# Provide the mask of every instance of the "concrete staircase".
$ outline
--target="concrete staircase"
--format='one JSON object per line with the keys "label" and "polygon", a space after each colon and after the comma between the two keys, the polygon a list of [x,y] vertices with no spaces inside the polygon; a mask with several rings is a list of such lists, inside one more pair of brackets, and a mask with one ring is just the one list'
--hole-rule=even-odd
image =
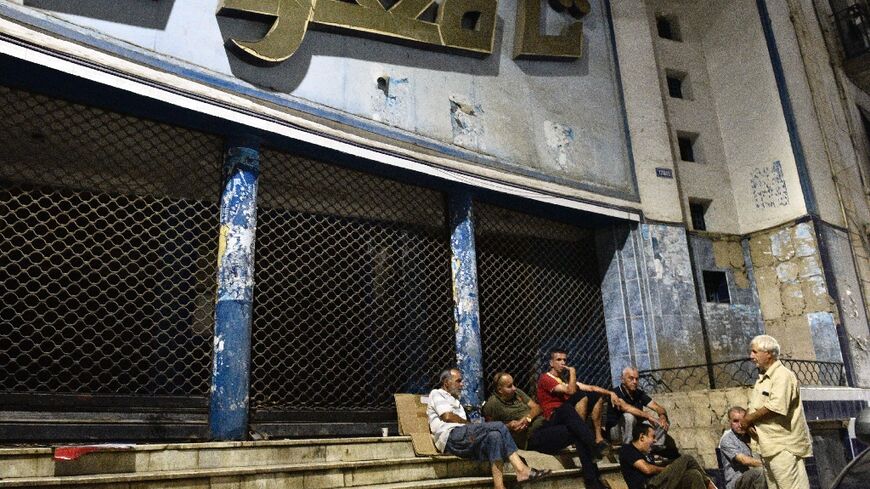
{"label": "concrete staircase", "polygon": [[[491,487],[488,465],[447,456],[415,457],[409,436],[318,440],[286,440],[138,445],[127,448],[108,448],[68,461],[54,461],[52,448],[0,448],[0,488],[143,489],[324,489],[351,487],[359,489],[438,489],[445,488],[481,489]],[[560,456],[549,456],[531,452],[521,452],[533,467],[554,469],[554,477],[523,486],[532,489],[555,489],[583,487],[576,458],[570,452]],[[623,486],[614,464],[600,464],[607,480],[616,488]]]}

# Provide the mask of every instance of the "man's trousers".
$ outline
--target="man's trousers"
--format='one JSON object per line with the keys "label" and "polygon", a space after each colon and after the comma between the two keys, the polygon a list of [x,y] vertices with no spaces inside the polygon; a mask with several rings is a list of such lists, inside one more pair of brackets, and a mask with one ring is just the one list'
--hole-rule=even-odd
{"label": "man's trousers", "polygon": [[444,451],[465,459],[475,459],[492,463],[507,460],[510,455],[517,451],[517,447],[510,433],[503,422],[486,422],[484,423],[475,423],[462,425],[451,430]]}

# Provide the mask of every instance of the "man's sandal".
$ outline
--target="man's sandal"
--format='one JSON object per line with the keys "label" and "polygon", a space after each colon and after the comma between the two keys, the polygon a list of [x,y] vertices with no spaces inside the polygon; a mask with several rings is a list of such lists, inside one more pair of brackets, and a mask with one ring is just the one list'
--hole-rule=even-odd
{"label": "man's sandal", "polygon": [[530,468],[530,474],[528,479],[521,481],[517,481],[521,484],[529,482],[533,482],[533,481],[542,479],[548,476],[553,472],[549,469],[538,469]]}

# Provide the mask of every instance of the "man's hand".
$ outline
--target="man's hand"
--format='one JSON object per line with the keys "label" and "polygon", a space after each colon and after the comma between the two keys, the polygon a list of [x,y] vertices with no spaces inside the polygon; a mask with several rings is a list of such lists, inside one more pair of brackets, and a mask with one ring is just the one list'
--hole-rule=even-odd
{"label": "man's hand", "polygon": [[521,419],[511,421],[505,424],[510,431],[515,432],[519,432],[524,430],[528,428],[528,423],[525,417]]}
{"label": "man's hand", "polygon": [[670,430],[669,429],[669,423],[666,415],[662,414],[658,416],[658,424],[666,431]]}
{"label": "man's hand", "polygon": [[610,391],[609,393],[611,405],[615,407],[619,406],[620,399],[614,391]]}

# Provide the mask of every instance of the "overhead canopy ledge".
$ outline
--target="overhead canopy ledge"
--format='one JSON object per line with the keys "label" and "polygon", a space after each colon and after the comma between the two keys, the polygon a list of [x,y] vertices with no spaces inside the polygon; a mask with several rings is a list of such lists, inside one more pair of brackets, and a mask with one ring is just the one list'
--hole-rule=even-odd
{"label": "overhead canopy ledge", "polygon": [[[345,128],[329,121],[318,122],[263,102],[228,92],[207,84],[133,62],[127,59],[35,30],[29,26],[0,17],[0,52],[19,65],[33,65],[64,75],[89,81],[112,90],[119,90],[150,101],[170,106],[184,114],[183,120],[187,121],[191,114],[222,122],[224,126],[262,136],[270,141],[279,140],[320,148],[330,154],[359,159],[464,187],[578,211],[608,218],[635,221],[640,221],[640,203],[626,201],[477,165],[443,155],[402,146],[388,140]],[[11,69],[3,69],[0,81],[16,76]]]}

